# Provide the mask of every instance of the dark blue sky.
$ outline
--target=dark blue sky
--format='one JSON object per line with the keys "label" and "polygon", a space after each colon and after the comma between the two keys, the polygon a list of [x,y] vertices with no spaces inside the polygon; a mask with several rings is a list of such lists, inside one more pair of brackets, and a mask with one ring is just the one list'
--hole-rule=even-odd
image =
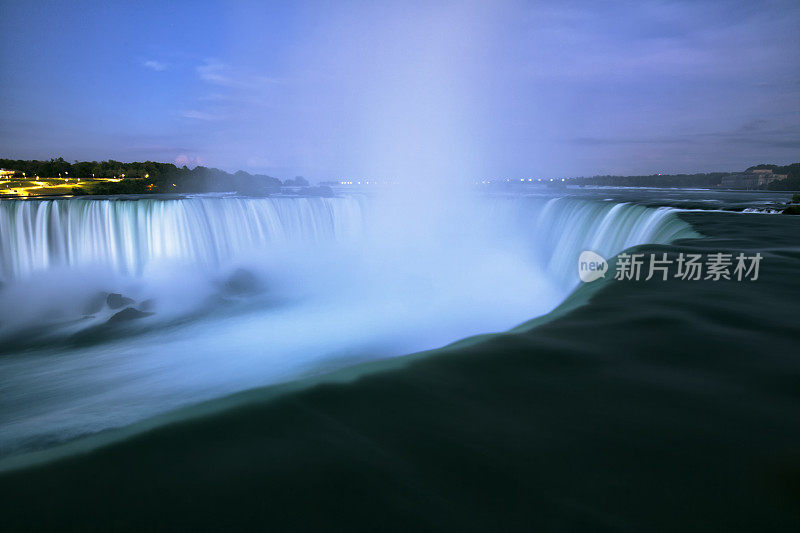
{"label": "dark blue sky", "polygon": [[435,3],[427,2],[304,2],[271,4],[258,2],[49,2],[0,0],[0,99],[0,156],[24,158],[155,160],[265,172],[281,177],[301,174],[316,179],[344,176],[454,175],[467,177],[622,174],[742,169],[757,162],[800,162],[800,2],[655,1],[611,2],[600,1]]}

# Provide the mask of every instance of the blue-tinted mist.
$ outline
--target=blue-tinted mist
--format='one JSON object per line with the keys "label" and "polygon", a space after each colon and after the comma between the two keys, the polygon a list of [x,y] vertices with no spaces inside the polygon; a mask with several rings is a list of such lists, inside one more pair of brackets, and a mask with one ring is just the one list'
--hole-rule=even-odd
{"label": "blue-tinted mist", "polygon": [[23,158],[154,160],[265,172],[285,178],[300,174],[316,180],[349,176],[457,178],[737,170],[759,162],[795,162],[800,141],[800,4],[789,0],[754,3],[742,1],[546,2],[266,2],[33,2],[0,1],[0,97],[4,106],[0,121],[1,155]]}
{"label": "blue-tinted mist", "polygon": [[[479,333],[504,330],[555,308],[577,285],[577,257],[584,248],[609,256],[629,246],[647,242],[664,242],[694,234],[667,209],[566,198],[461,198],[459,202],[409,213],[406,198],[389,197],[291,198],[226,198],[0,201],[0,278],[0,380],[3,400],[0,404],[0,455],[130,423],[183,405],[249,388],[281,382],[360,361],[384,358],[436,347]],[[151,314],[122,321],[118,315],[125,306]]]}

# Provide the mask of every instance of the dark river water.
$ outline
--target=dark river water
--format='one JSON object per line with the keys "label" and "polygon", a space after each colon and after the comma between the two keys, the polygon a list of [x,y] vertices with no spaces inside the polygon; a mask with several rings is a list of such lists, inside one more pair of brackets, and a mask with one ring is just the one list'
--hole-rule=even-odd
{"label": "dark river water", "polygon": [[[287,371],[284,378],[260,383],[239,377],[271,366],[253,365],[225,376],[238,384],[209,396],[189,395],[169,409],[150,410],[151,373],[114,373],[119,382],[101,381],[109,397],[125,409],[138,397],[144,403],[120,419],[97,410],[95,434],[55,446],[58,432],[86,422],[98,382],[77,377],[80,368],[105,368],[109,340],[79,342],[67,335],[38,346],[10,335],[4,378],[6,428],[18,432],[15,439],[4,435],[9,449],[20,450],[19,438],[37,441],[29,453],[11,453],[0,465],[0,509],[4,522],[12,527],[208,528],[270,526],[280,529],[634,531],[797,531],[800,526],[800,228],[800,217],[771,214],[790,195],[773,193],[601,189],[563,191],[561,200],[535,195],[503,228],[534,217],[539,231],[524,234],[538,245],[517,255],[545,272],[552,298],[525,317],[522,303],[493,323],[475,313],[468,329],[446,326],[417,346],[429,349],[458,338],[521,324],[509,331],[469,338],[441,349],[393,358],[392,342],[376,343],[376,356],[338,362],[311,373]],[[623,252],[677,262],[680,255],[761,255],[757,279],[614,279]],[[609,276],[583,285],[577,279],[577,254],[590,248],[608,259]],[[36,402],[41,424],[26,424],[25,383],[47,397],[40,383],[60,384],[63,395]],[[434,326],[442,312],[470,304],[462,298],[448,308],[435,307],[423,319]],[[127,331],[124,344],[159,345],[160,340]],[[66,370],[61,363],[41,363],[46,356],[71,362],[73,373],[65,382],[53,377]],[[509,293],[500,292],[496,308],[485,295],[476,306],[493,312]],[[415,337],[417,322],[389,338]],[[210,377],[224,369],[206,354]],[[541,290],[541,286],[513,283],[514,290]],[[56,428],[46,438],[29,429]],[[478,282],[467,276],[454,292]],[[170,397],[172,378],[158,392]],[[236,310],[234,322],[252,312]],[[507,268],[496,275],[523,272]]]}

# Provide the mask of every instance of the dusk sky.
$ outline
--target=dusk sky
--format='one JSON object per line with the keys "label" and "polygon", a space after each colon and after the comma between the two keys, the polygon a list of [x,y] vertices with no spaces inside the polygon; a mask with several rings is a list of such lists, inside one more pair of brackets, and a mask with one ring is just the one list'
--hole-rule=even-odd
{"label": "dusk sky", "polygon": [[565,176],[738,170],[762,162],[786,164],[800,159],[800,1],[695,1],[459,3],[399,2],[129,2],[44,2],[0,1],[0,157],[81,160],[151,160],[266,173],[283,178],[301,174],[313,180],[350,176],[450,175],[467,177]]}

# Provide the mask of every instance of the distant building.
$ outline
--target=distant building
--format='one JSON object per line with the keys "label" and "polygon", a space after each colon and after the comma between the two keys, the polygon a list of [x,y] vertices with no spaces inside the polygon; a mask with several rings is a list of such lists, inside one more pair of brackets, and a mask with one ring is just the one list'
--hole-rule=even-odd
{"label": "distant building", "polygon": [[0,177],[12,177],[15,173],[17,171],[12,170],[2,169],[0,169]]}
{"label": "distant building", "polygon": [[776,181],[785,179],[789,176],[785,174],[774,174],[771,169],[757,169],[751,172],[732,174],[721,179],[720,187],[724,188],[743,189],[757,189]]}

